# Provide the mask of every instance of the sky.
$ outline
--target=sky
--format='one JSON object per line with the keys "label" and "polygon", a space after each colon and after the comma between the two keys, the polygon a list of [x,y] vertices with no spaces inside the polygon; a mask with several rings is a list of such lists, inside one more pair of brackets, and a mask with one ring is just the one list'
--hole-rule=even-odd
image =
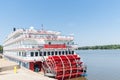
{"label": "sky", "polygon": [[86,46],[103,45],[116,44],[120,44],[120,0],[0,0],[0,44],[2,45],[7,35],[12,31],[14,27],[19,28],[28,28],[31,26],[32,26],[36,29],[41,29],[41,24],[43,24],[44,25],[44,29],[48,30],[52,30],[59,31],[64,35],[74,34],[75,42],[77,44],[80,46]]}

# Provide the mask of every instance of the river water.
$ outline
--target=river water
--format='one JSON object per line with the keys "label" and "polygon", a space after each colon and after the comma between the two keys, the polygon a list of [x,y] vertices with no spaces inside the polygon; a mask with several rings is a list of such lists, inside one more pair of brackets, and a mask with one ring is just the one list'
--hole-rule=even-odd
{"label": "river water", "polygon": [[120,50],[77,50],[79,51],[75,51],[81,56],[83,62],[86,64],[88,69],[87,70],[87,79],[90,80],[120,80]]}

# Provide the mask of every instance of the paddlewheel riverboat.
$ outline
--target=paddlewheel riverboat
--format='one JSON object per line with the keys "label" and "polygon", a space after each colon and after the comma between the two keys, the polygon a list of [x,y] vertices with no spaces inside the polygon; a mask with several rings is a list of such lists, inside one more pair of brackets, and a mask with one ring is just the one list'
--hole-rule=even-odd
{"label": "paddlewheel riverboat", "polygon": [[84,75],[86,71],[86,67],[84,67],[83,63],[80,59],[80,56],[74,52],[75,48],[76,48],[73,41],[73,35],[67,36],[62,36],[60,32],[43,30],[37,30],[32,27],[28,28],[30,29],[18,29],[14,28],[12,33],[8,35],[3,45],[4,47],[4,56],[10,60],[17,62],[20,66],[23,66],[31,70],[36,72],[40,72],[40,71],[44,72],[44,75],[51,77],[53,77],[59,80],[63,80],[78,77]]}

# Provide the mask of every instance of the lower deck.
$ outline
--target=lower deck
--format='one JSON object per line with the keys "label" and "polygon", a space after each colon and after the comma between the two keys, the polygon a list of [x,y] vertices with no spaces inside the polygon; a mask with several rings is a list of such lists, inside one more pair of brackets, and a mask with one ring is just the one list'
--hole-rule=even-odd
{"label": "lower deck", "polygon": [[13,61],[19,64],[19,65],[24,67],[33,71],[38,72],[42,70],[42,64],[41,66],[42,62],[41,61],[37,61],[25,62],[21,60],[19,60],[9,56],[5,56],[5,58],[10,59],[8,60]]}
{"label": "lower deck", "polygon": [[49,75],[51,74],[55,76],[53,77],[59,80],[68,80],[66,79],[70,78],[68,79],[78,77],[82,78],[79,76],[83,76],[81,75],[84,74],[84,70],[82,66],[82,62],[80,62],[80,57],[79,57],[76,55],[67,55],[62,56],[51,56],[46,59],[45,62],[42,63],[42,61],[38,61],[34,60],[29,62],[20,60],[19,59],[8,56],[4,56],[10,60],[15,62],[19,64],[19,65],[31,70],[35,72],[44,72],[46,76],[52,77]]}

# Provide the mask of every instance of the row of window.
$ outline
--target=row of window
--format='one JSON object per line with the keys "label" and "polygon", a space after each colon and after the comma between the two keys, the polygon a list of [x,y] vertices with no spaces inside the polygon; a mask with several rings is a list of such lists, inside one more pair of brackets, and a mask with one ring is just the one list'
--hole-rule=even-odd
{"label": "row of window", "polygon": [[26,52],[19,52],[19,54],[17,55],[21,56],[26,57],[27,53],[26,55]]}
{"label": "row of window", "polygon": [[20,61],[16,59],[6,56],[5,57],[12,61],[16,62],[17,63],[21,66],[23,66],[27,68],[29,68],[29,67],[28,63]]}
{"label": "row of window", "polygon": [[45,52],[47,51],[40,52],[42,51],[38,52],[31,52],[30,56],[31,54],[31,57],[36,56],[43,56],[56,55],[63,55],[74,54],[74,51],[50,51],[52,52],[49,51]]}

